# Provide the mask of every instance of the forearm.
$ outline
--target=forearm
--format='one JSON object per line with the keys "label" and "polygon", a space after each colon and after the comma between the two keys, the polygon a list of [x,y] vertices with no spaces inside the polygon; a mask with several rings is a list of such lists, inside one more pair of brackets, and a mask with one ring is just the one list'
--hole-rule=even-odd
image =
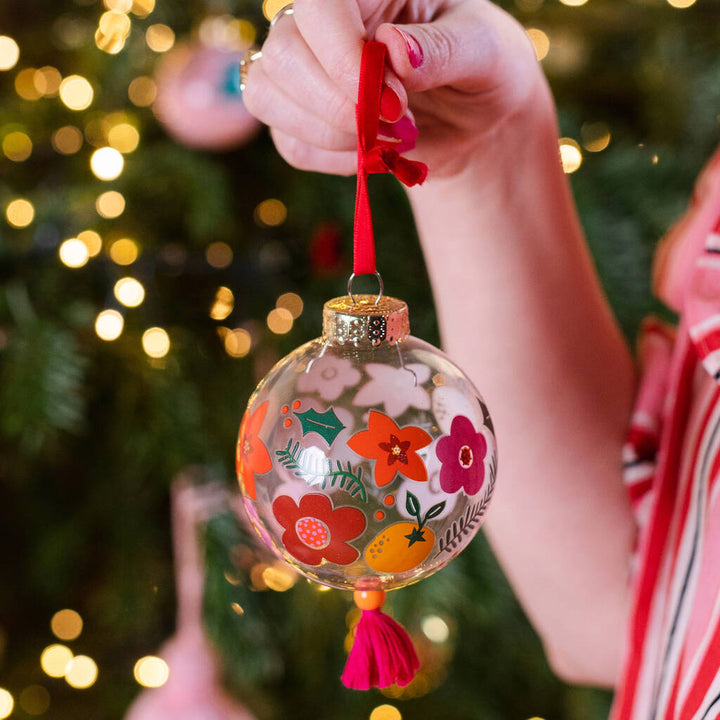
{"label": "forearm", "polygon": [[472,378],[489,405],[497,433],[499,453],[499,483],[486,528],[492,544],[528,614],[538,630],[556,667],[579,679],[610,684],[615,678],[628,603],[627,574],[634,527],[620,477],[620,455],[634,388],[632,362],[600,288],[579,227],[567,184],[558,161],[554,110],[544,88],[535,105],[531,123],[516,115],[486,140],[491,150],[469,163],[457,178],[432,181],[409,192],[433,285],[445,349]]}

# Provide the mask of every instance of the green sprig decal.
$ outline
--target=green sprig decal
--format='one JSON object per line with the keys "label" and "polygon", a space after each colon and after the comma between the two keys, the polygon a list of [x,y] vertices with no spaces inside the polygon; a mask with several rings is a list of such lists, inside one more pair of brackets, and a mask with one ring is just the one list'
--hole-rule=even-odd
{"label": "green sprig decal", "polygon": [[409,491],[406,491],[406,511],[417,520],[417,527],[408,535],[404,536],[410,541],[408,547],[412,546],[415,542],[425,542],[425,538],[422,529],[427,521],[437,516],[442,513],[446,505],[445,501],[432,505],[424,516],[422,516],[420,503],[416,496]]}

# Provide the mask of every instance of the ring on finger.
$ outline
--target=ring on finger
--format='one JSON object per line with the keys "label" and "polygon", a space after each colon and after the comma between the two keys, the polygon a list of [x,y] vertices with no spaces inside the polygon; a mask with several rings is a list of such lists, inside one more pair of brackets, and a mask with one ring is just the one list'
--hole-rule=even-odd
{"label": "ring on finger", "polygon": [[240,88],[241,92],[245,90],[249,71],[251,64],[262,57],[262,51],[255,48],[249,48],[245,53],[239,65],[240,77]]}
{"label": "ring on finger", "polygon": [[270,23],[270,28],[274,27],[277,22],[285,15],[290,15],[294,14],[294,6],[292,1],[284,6],[275,14]]}

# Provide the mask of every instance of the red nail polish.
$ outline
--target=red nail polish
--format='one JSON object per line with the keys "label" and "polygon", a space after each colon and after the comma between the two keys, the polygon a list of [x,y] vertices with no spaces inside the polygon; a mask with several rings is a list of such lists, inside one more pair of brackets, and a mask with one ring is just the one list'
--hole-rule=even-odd
{"label": "red nail polish", "polygon": [[401,35],[406,45],[411,66],[416,69],[422,65],[424,59],[424,55],[421,47],[417,40],[413,36],[397,27],[392,28]]}
{"label": "red nail polish", "polygon": [[400,99],[396,92],[387,85],[383,85],[380,101],[380,113],[383,119],[391,123],[397,121],[400,117],[402,113],[402,108]]}
{"label": "red nail polish", "polygon": [[398,121],[394,123],[390,123],[380,122],[379,131],[379,138],[382,142],[385,137],[388,143],[400,153],[414,149],[419,132],[418,129],[408,117],[404,116]]}

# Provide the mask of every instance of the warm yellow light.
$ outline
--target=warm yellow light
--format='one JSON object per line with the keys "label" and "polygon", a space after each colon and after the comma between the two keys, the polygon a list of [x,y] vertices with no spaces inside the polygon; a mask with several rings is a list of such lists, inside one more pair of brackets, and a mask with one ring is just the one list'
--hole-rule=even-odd
{"label": "warm yellow light", "polygon": [[116,125],[111,128],[108,133],[108,142],[110,146],[122,153],[129,153],[134,151],[138,146],[140,138],[138,130],[133,125],[124,122]]}
{"label": "warm yellow light", "polygon": [[263,571],[262,576],[266,586],[271,590],[278,592],[284,592],[292,588],[297,583],[297,575],[292,569],[285,565],[278,564],[266,567]]}
{"label": "warm yellow light", "polygon": [[[98,28],[95,34],[95,42],[97,47],[109,54],[116,54],[122,50],[126,40],[131,30],[131,22],[125,11],[112,9],[102,14],[98,24]],[[120,6],[124,4],[131,4],[126,0],[111,0],[111,4],[116,4]]]}
{"label": "warm yellow light", "polygon": [[34,83],[35,69],[33,68],[25,68],[16,75],[14,83],[17,94],[24,99],[29,100],[37,100],[42,96],[37,90]]}
{"label": "warm yellow light", "polygon": [[255,209],[255,219],[258,224],[268,226],[278,226],[285,222],[287,215],[287,211],[286,207],[280,200],[271,198],[261,202]]}
{"label": "warm yellow light", "polygon": [[537,28],[528,28],[526,31],[533,45],[537,59],[541,61],[548,55],[550,48],[550,41],[548,35],[543,31]]}
{"label": "warm yellow light", "polygon": [[422,631],[429,640],[436,643],[443,643],[447,641],[450,633],[448,625],[444,619],[436,615],[431,615],[424,618],[421,624]]}
{"label": "warm yellow light", "polygon": [[84,689],[93,685],[97,679],[98,673],[98,669],[94,660],[87,656],[81,655],[77,655],[69,662],[65,677],[66,682],[72,687],[78,689]]}
{"label": "warm yellow light", "polygon": [[267,319],[268,328],[275,334],[286,334],[292,329],[293,323],[293,317],[289,310],[282,308],[275,308],[268,314]]}
{"label": "warm yellow light", "polygon": [[609,146],[611,139],[610,129],[606,122],[584,123],[581,128],[581,135],[583,147],[590,152],[599,152],[605,149]]}
{"label": "warm yellow light", "polygon": [[31,224],[35,215],[35,211],[33,205],[27,199],[15,199],[8,204],[6,208],[6,218],[8,223],[15,228],[24,228]]}
{"label": "warm yellow light", "polygon": [[95,151],[91,157],[91,169],[94,175],[99,179],[106,181],[114,180],[121,174],[124,166],[124,160],[122,154],[117,150],[111,147],[104,147]]}
{"label": "warm yellow light", "polygon": [[85,245],[88,251],[89,257],[94,257],[98,255],[102,248],[102,240],[100,236],[97,232],[90,230],[80,231],[77,236]]}
{"label": "warm yellow light", "polygon": [[581,6],[587,3],[589,1],[587,0],[560,0],[561,3],[567,6],[576,7]]}
{"label": "warm yellow light", "polygon": [[685,9],[690,7],[695,4],[696,0],[667,0],[669,4],[673,7],[677,9]]}
{"label": "warm yellow light", "polygon": [[402,720],[402,716],[400,712],[396,707],[386,704],[373,708],[368,720]]}
{"label": "warm yellow light", "polygon": [[228,355],[232,357],[239,358],[245,357],[250,351],[252,344],[252,338],[250,333],[246,330],[242,328],[238,328],[234,330],[229,330],[222,328],[225,332],[221,334],[225,350]]}
{"label": "warm yellow light", "polygon": [[50,695],[45,687],[38,685],[30,685],[21,691],[18,701],[21,709],[30,715],[41,715],[45,713],[49,707],[50,703]]}
{"label": "warm yellow light", "polygon": [[321,585],[317,583],[313,583],[313,585],[318,592],[322,593],[329,592],[332,588],[328,587],[330,586]]}
{"label": "warm yellow light", "polygon": [[33,82],[36,89],[41,95],[49,97],[55,96],[58,92],[62,79],[61,73],[55,68],[51,66],[44,66],[33,73]]}
{"label": "warm yellow light", "polygon": [[121,33],[105,33],[100,27],[95,31],[94,40],[97,48],[108,54],[113,55],[117,54],[124,48],[126,39],[127,36]]}
{"label": "warm yellow light", "polygon": [[73,268],[79,268],[85,265],[89,258],[89,254],[86,244],[77,238],[71,238],[64,241],[60,246],[58,251],[61,262],[68,267]]}
{"label": "warm yellow light", "polygon": [[171,49],[175,42],[175,33],[169,26],[162,24],[155,24],[148,27],[145,37],[148,47],[152,50],[159,53],[165,52]]}
{"label": "warm yellow light", "polygon": [[214,242],[206,248],[205,254],[208,264],[217,269],[222,269],[227,267],[232,263],[233,257],[233,252],[229,245],[223,242]]}
{"label": "warm yellow light", "polygon": [[42,669],[48,676],[57,678],[64,677],[69,664],[73,657],[72,651],[64,645],[59,644],[55,644],[45,648],[42,653],[40,660]]}
{"label": "warm yellow light", "polygon": [[560,156],[564,172],[568,174],[574,173],[582,165],[582,153],[579,145],[573,138],[561,138],[559,141]]}
{"label": "warm yellow light", "polygon": [[212,320],[223,320],[229,316],[233,310],[234,306],[234,296],[231,290],[225,286],[221,286],[217,290],[214,301],[209,314]]}
{"label": "warm yellow light", "polygon": [[272,20],[279,11],[285,6],[290,4],[291,0],[263,0],[262,10],[264,15],[267,20]]}
{"label": "warm yellow light", "polygon": [[76,126],[63,126],[53,133],[51,141],[54,149],[61,154],[70,155],[79,151],[83,143],[83,134]]}
{"label": "warm yellow light", "polygon": [[123,238],[113,242],[109,249],[109,253],[111,258],[116,264],[125,266],[134,263],[137,259],[139,255],[139,248],[136,242],[127,238]]}
{"label": "warm yellow light", "polygon": [[132,13],[141,18],[148,16],[155,8],[155,0],[133,0],[131,10]]}
{"label": "warm yellow light", "polygon": [[114,11],[118,13],[129,13],[133,5],[133,0],[103,0],[103,3],[108,10]]}
{"label": "warm yellow light", "polygon": [[93,89],[88,80],[79,75],[72,75],[63,79],[60,85],[59,92],[61,100],[69,109],[79,111],[88,108],[92,102],[94,95]]}
{"label": "warm yellow light", "polygon": [[231,603],[231,608],[235,614],[240,616],[244,615],[244,610],[240,604],[236,602],[232,602],[234,603]]}
{"label": "warm yellow light", "polygon": [[115,284],[114,289],[114,295],[120,303],[127,307],[137,307],[144,301],[145,295],[145,290],[143,285],[136,279],[129,277],[120,278]]}
{"label": "warm yellow light", "polygon": [[14,699],[10,692],[3,688],[0,688],[0,719],[7,718],[13,712],[14,704]]}
{"label": "warm yellow light", "polygon": [[303,313],[304,304],[300,296],[292,292],[287,292],[279,296],[276,302],[276,307],[285,309],[289,311],[294,319],[296,319]]}
{"label": "warm yellow light", "polygon": [[233,18],[231,14],[209,16],[202,21],[198,29],[198,35],[203,45],[220,49],[240,51],[254,44],[256,40],[257,31],[249,20]]}
{"label": "warm yellow light", "polygon": [[145,656],[136,662],[134,668],[134,677],[137,682],[144,687],[153,688],[160,687],[166,683],[169,677],[169,668],[166,662],[161,658],[154,656]]}
{"label": "warm yellow light", "polygon": [[124,197],[120,192],[114,191],[108,191],[97,197],[95,205],[98,213],[102,218],[110,219],[118,217],[124,212],[125,206],[125,201]]}
{"label": "warm yellow light", "polygon": [[31,139],[26,133],[19,131],[14,131],[9,133],[3,138],[2,147],[4,153],[9,160],[16,162],[21,162],[29,158],[32,152],[33,146]]}
{"label": "warm yellow light", "polygon": [[104,310],[98,314],[95,323],[95,333],[102,339],[108,341],[112,341],[116,339],[122,334],[124,326],[124,318],[117,310]]}
{"label": "warm yellow light", "polygon": [[19,58],[20,53],[18,45],[14,39],[8,36],[0,35],[0,71],[4,71],[12,69],[16,64]]}
{"label": "warm yellow light", "polygon": [[169,352],[170,346],[170,340],[166,331],[159,327],[153,327],[144,332],[142,338],[142,343],[143,349],[148,356],[152,358],[162,358]]}
{"label": "warm yellow light", "polygon": [[69,609],[64,609],[55,613],[52,618],[50,623],[53,634],[61,640],[70,641],[77,639],[81,634],[83,626],[83,621],[80,615],[76,611]]}
{"label": "warm yellow light", "polygon": [[157,86],[152,78],[145,76],[141,76],[130,82],[128,89],[128,97],[133,104],[139,107],[146,107],[151,105],[155,100],[157,93]]}

